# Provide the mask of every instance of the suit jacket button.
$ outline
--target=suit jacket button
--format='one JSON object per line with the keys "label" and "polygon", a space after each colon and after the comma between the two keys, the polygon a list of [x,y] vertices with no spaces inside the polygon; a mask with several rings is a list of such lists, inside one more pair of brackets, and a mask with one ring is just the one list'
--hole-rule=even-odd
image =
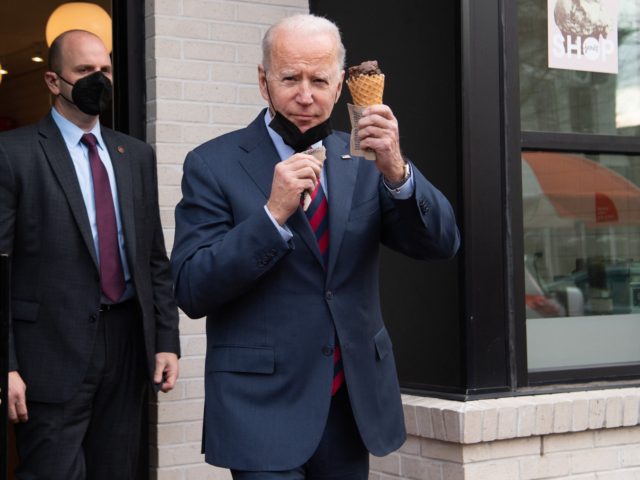
{"label": "suit jacket button", "polygon": [[92,323],[96,322],[97,318],[97,315],[96,314],[92,314],[89,318],[89,322]]}
{"label": "suit jacket button", "polygon": [[325,296],[326,300],[332,300],[333,296],[333,292],[329,290],[329,291],[326,292]]}
{"label": "suit jacket button", "polygon": [[322,350],[322,353],[326,356],[332,356],[334,352],[334,348],[333,348],[329,346],[324,346]]}
{"label": "suit jacket button", "polygon": [[430,211],[430,207],[429,202],[424,199],[420,199],[419,202],[419,207],[422,214],[425,215]]}

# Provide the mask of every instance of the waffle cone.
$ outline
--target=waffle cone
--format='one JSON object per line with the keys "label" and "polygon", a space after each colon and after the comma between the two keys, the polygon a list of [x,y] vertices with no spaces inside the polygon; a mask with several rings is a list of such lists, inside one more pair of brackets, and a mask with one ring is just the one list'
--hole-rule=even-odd
{"label": "waffle cone", "polygon": [[351,94],[354,104],[360,106],[367,106],[377,104],[381,104],[383,95],[385,74],[375,74],[373,75],[361,75],[349,78],[346,82]]}

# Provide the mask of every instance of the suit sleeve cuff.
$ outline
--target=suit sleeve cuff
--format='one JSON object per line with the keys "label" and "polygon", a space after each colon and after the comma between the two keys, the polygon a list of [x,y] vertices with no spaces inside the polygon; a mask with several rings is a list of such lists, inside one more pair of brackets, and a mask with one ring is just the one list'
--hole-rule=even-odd
{"label": "suit sleeve cuff", "polygon": [[289,228],[285,225],[283,226],[279,225],[270,212],[266,205],[264,205],[264,209],[269,218],[277,230],[284,242],[287,243],[293,238],[293,235]]}
{"label": "suit sleeve cuff", "polygon": [[397,187],[393,188],[388,185],[386,181],[383,176],[383,183],[385,187],[389,192],[394,199],[399,200],[405,200],[411,198],[415,190],[415,183],[413,171],[413,166],[409,163],[409,167],[411,171],[409,178],[401,185]]}

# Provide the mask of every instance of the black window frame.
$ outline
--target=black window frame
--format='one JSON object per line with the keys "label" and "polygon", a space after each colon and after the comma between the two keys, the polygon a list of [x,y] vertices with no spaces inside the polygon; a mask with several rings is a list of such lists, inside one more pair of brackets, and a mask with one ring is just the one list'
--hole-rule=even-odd
{"label": "black window frame", "polygon": [[505,20],[517,12],[508,0],[463,0],[461,4],[462,146],[463,237],[462,247],[465,266],[464,281],[464,337],[466,399],[513,395],[522,384],[523,362],[526,358],[525,344],[516,319],[524,315],[524,307],[514,300],[524,288],[516,279],[523,274],[517,255],[518,247],[523,248],[513,226],[521,222],[521,199],[512,192],[518,191],[520,167],[509,162],[516,151],[519,159],[519,143],[513,133],[519,131],[519,111],[514,112],[513,83],[518,80],[511,77],[514,53],[506,39],[512,38],[515,32],[513,23]]}
{"label": "black window frame", "polygon": [[529,372],[527,368],[526,325],[526,315],[524,311],[524,302],[518,300],[524,298],[524,259],[522,205],[521,153],[525,151],[545,151],[601,154],[640,155],[640,137],[615,135],[537,131],[522,131],[520,127],[520,76],[518,24],[518,2],[503,1],[505,24],[505,74],[507,87],[506,104],[510,120],[506,123],[505,134],[511,147],[509,161],[511,173],[508,180],[512,187],[513,194],[508,198],[511,205],[511,221],[514,228],[510,237],[512,256],[516,264],[514,281],[516,281],[512,299],[516,303],[513,333],[514,344],[517,344],[516,361],[517,380],[515,384],[522,391],[541,388],[550,391],[562,391],[578,388],[603,388],[603,386],[620,386],[637,385],[640,378],[640,365],[608,366],[574,369],[561,369],[543,372]]}
{"label": "black window frame", "polygon": [[113,121],[114,129],[144,141],[146,137],[146,80],[145,65],[146,61],[145,52],[145,17],[144,2],[129,2],[125,0],[112,0],[113,35],[113,50],[114,90]]}
{"label": "black window frame", "polygon": [[[526,322],[524,276],[524,249],[521,154],[526,150],[640,155],[640,137],[531,131],[521,131],[518,26],[518,3],[507,0],[462,0],[461,5],[462,65],[463,165],[464,231],[463,246],[465,262],[465,307],[466,399],[546,393],[638,385],[640,370],[637,366],[612,366],[529,373],[527,363]],[[491,351],[491,346],[504,345],[504,360]],[[502,279],[487,278],[487,271],[502,272]]]}

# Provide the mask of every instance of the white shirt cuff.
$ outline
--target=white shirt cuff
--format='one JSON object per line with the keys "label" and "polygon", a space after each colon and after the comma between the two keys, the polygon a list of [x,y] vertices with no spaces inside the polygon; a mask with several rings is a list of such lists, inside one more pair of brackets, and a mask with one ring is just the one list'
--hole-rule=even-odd
{"label": "white shirt cuff", "polygon": [[411,170],[411,174],[405,183],[400,186],[396,188],[392,188],[388,186],[386,182],[383,177],[383,183],[387,189],[395,199],[399,200],[403,200],[408,199],[413,195],[415,188],[415,183],[414,179],[413,168],[411,164],[408,165]]}
{"label": "white shirt cuff", "polygon": [[293,235],[289,228],[285,225],[281,226],[274,218],[265,204],[264,209],[271,221],[278,231],[278,232],[286,244],[292,239]]}

